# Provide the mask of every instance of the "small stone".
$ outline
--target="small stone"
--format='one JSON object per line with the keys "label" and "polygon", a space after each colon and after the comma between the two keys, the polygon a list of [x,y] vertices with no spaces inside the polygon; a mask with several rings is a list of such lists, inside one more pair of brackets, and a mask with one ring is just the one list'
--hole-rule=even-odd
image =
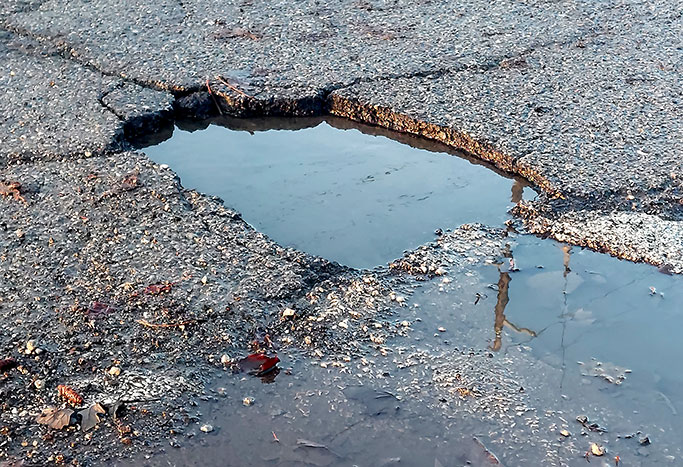
{"label": "small stone", "polygon": [[438,327],[438,331],[444,333],[442,332],[446,332],[446,328],[444,327]]}
{"label": "small stone", "polygon": [[119,376],[121,373],[121,368],[116,366],[112,366],[109,370],[109,374],[112,376]]}
{"label": "small stone", "polygon": [[571,435],[571,434],[568,430],[564,429],[559,432],[561,436],[566,437],[572,436]]}
{"label": "small stone", "polygon": [[651,444],[651,442],[648,435],[644,437],[639,439],[639,444],[642,446],[646,446]]}
{"label": "small stone", "polygon": [[205,433],[209,433],[213,431],[214,429],[214,427],[210,424],[205,424],[200,427],[200,430]]}
{"label": "small stone", "polygon": [[38,355],[42,354],[45,351],[41,348],[36,348],[34,351],[35,354]]}
{"label": "small stone", "polygon": [[206,275],[204,276],[203,276],[201,280],[202,284],[206,285],[208,280]]}
{"label": "small stone", "polygon": [[243,400],[243,405],[246,406],[250,406],[254,404],[255,400],[253,397],[245,397]]}
{"label": "small stone", "polygon": [[35,340],[28,340],[26,344],[26,352],[29,354],[33,352],[37,347],[37,344]]}
{"label": "small stone", "polygon": [[401,326],[406,327],[410,327],[410,322],[406,320],[405,320],[401,322]]}
{"label": "small stone", "polygon": [[15,232],[16,237],[20,239],[24,238],[25,234],[23,230],[21,229],[17,229]]}
{"label": "small stone", "polygon": [[227,354],[223,354],[221,357],[221,362],[223,365],[227,365],[231,363],[232,360],[231,359]]}
{"label": "small stone", "polygon": [[591,443],[590,448],[591,453],[596,456],[603,456],[605,453],[605,448],[601,446],[596,443]]}
{"label": "small stone", "polygon": [[348,320],[344,320],[338,323],[339,328],[340,327],[344,329],[348,329]]}
{"label": "small stone", "polygon": [[41,379],[37,379],[34,383],[35,388],[41,390],[39,389],[43,389],[45,386],[45,381]]}
{"label": "small stone", "polygon": [[287,308],[283,311],[282,316],[284,318],[291,318],[295,316],[295,310],[294,310],[290,308]]}
{"label": "small stone", "polygon": [[312,344],[312,340],[310,336],[305,336],[304,339],[303,338],[305,344],[310,346]]}
{"label": "small stone", "polygon": [[435,275],[441,276],[446,274],[446,270],[442,267],[438,267],[435,271]]}

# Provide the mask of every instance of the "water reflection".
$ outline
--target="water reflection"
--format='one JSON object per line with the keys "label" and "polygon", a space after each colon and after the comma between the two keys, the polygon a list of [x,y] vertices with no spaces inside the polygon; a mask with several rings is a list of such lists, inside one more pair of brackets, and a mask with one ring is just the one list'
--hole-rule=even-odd
{"label": "water reflection", "polygon": [[[502,344],[502,333],[504,326],[506,326],[518,333],[528,335],[532,337],[537,337],[537,333],[534,331],[525,327],[519,327],[508,320],[505,314],[505,309],[509,302],[509,287],[512,280],[510,273],[516,271],[514,259],[509,243],[502,255],[509,260],[509,264],[507,272],[503,270],[504,263],[496,263],[499,274],[499,279],[497,285],[498,290],[496,303],[494,307],[494,331],[495,335],[493,344],[488,347],[494,351],[500,351]],[[513,187],[513,200],[515,195],[515,184]],[[523,185],[518,189],[523,191]]]}

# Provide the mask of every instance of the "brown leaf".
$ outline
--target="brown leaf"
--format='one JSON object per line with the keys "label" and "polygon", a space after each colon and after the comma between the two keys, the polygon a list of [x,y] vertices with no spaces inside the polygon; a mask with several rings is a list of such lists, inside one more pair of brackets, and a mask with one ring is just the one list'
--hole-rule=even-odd
{"label": "brown leaf", "polygon": [[52,407],[43,410],[41,414],[36,419],[36,423],[47,425],[54,429],[61,429],[70,424],[71,417],[74,412],[72,409],[59,409]]}
{"label": "brown leaf", "polygon": [[91,429],[97,425],[100,421],[99,414],[104,414],[106,412],[100,403],[96,403],[89,407],[85,409],[78,412],[82,416],[81,427],[82,431],[87,431]]}

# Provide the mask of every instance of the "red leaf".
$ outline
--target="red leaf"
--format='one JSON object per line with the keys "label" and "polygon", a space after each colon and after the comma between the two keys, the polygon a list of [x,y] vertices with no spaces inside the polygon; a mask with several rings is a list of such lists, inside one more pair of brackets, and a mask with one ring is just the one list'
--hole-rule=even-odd
{"label": "red leaf", "polygon": [[277,356],[269,357],[264,354],[252,354],[236,362],[241,371],[245,371],[256,376],[260,376],[269,372],[272,371],[280,360]]}

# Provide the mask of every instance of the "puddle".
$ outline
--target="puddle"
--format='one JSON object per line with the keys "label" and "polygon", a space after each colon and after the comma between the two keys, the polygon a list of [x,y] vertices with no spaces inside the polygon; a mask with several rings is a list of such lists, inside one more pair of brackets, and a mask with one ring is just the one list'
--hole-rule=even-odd
{"label": "puddle", "polygon": [[[494,465],[484,445],[508,465],[586,465],[583,456],[590,440],[599,440],[626,465],[672,465],[682,461],[678,434],[683,431],[683,361],[683,341],[678,337],[683,321],[681,277],[663,275],[656,269],[531,236],[514,235],[500,264],[476,266],[469,273],[417,283],[395,321],[409,320],[411,332],[386,344],[392,353],[365,366],[355,361],[342,368],[326,367],[295,354],[281,354],[283,370],[270,385],[256,378],[225,374],[209,391],[209,401],[188,410],[192,424],[179,427],[169,442],[175,447],[148,454],[149,465]],[[223,121],[229,128],[210,126],[202,131],[185,126],[175,130],[173,138],[145,150],[156,162],[170,165],[188,186],[223,198],[252,224],[278,241],[355,267],[373,267],[435,237],[432,231],[474,221],[501,227],[510,203],[522,197],[525,185],[423,141],[366,127],[348,128],[343,121],[290,120],[276,121]],[[480,414],[466,414],[463,403],[443,406],[434,369],[450,374],[458,373],[457,363],[443,367],[463,349],[481,349],[490,361],[515,370],[531,386],[538,382],[535,411],[541,422],[519,412],[508,433]],[[609,432],[581,436],[580,414],[609,428]],[[551,463],[529,445],[537,439],[554,455]],[[529,431],[515,429],[516,424],[537,427],[533,441],[527,438]],[[206,435],[198,431],[202,423],[211,423],[217,430]],[[411,355],[425,355],[419,365],[406,365]],[[636,437],[648,434],[653,445],[640,446]],[[562,426],[574,434],[567,440],[557,434]],[[246,408],[242,403],[243,397],[254,397],[255,405]],[[403,143],[422,144],[417,150]]]}
{"label": "puddle", "polygon": [[356,268],[372,268],[400,257],[404,250],[412,249],[432,239],[435,229],[455,227],[465,223],[480,222],[489,225],[501,225],[507,217],[507,210],[521,197],[526,183],[518,179],[508,178],[479,163],[467,159],[447,146],[401,135],[402,142],[389,138],[397,135],[364,125],[349,126],[347,121],[339,119],[266,119],[254,120],[222,119],[219,124],[202,128],[188,124],[175,129],[171,138],[143,150],[156,162],[168,165],[180,176],[185,187],[220,197],[232,208],[241,213],[247,222],[279,243]]}

